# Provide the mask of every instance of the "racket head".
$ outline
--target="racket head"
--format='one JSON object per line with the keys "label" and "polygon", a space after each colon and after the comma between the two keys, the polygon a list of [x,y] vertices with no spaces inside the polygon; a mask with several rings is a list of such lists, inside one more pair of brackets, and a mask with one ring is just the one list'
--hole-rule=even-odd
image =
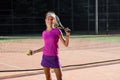
{"label": "racket head", "polygon": [[60,27],[61,29],[65,29],[65,28],[62,24],[59,17],[56,15],[56,25]]}
{"label": "racket head", "polygon": [[61,22],[59,17],[56,15],[56,24],[55,25],[59,27],[59,28],[64,30],[66,32],[71,32],[71,31],[68,27],[66,28],[63,26]]}

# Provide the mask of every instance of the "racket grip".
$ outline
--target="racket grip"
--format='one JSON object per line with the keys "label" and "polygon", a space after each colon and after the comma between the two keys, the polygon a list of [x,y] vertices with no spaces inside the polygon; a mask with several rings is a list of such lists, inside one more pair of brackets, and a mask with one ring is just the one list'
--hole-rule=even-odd
{"label": "racket grip", "polygon": [[69,32],[70,34],[71,30],[68,28],[69,27],[65,28],[64,29],[65,32]]}

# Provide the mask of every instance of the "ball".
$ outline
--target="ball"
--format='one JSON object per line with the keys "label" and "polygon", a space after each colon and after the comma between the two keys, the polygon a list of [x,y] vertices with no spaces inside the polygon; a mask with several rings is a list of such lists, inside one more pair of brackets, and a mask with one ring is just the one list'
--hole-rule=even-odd
{"label": "ball", "polygon": [[28,55],[32,55],[32,50],[27,50],[26,53]]}

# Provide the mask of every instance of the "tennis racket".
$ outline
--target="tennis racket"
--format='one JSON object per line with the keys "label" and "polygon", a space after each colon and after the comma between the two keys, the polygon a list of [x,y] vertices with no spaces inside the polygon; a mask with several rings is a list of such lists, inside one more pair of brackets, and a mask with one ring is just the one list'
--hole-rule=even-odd
{"label": "tennis racket", "polygon": [[62,29],[67,32],[71,32],[71,31],[68,27],[66,28],[63,26],[61,22],[59,17],[56,15],[56,22],[55,26],[57,26],[61,29]]}

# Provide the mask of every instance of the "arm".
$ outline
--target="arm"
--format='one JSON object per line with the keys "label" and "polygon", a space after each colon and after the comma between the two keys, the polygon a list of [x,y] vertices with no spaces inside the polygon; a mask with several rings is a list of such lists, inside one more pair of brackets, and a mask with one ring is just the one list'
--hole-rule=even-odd
{"label": "arm", "polygon": [[43,51],[44,47],[41,48],[33,51],[31,51],[31,53],[32,55],[36,53],[41,52]]}
{"label": "arm", "polygon": [[63,37],[63,35],[62,33],[59,37],[62,43],[67,47],[68,47],[69,43],[70,33],[68,32],[66,32],[66,38]]}

